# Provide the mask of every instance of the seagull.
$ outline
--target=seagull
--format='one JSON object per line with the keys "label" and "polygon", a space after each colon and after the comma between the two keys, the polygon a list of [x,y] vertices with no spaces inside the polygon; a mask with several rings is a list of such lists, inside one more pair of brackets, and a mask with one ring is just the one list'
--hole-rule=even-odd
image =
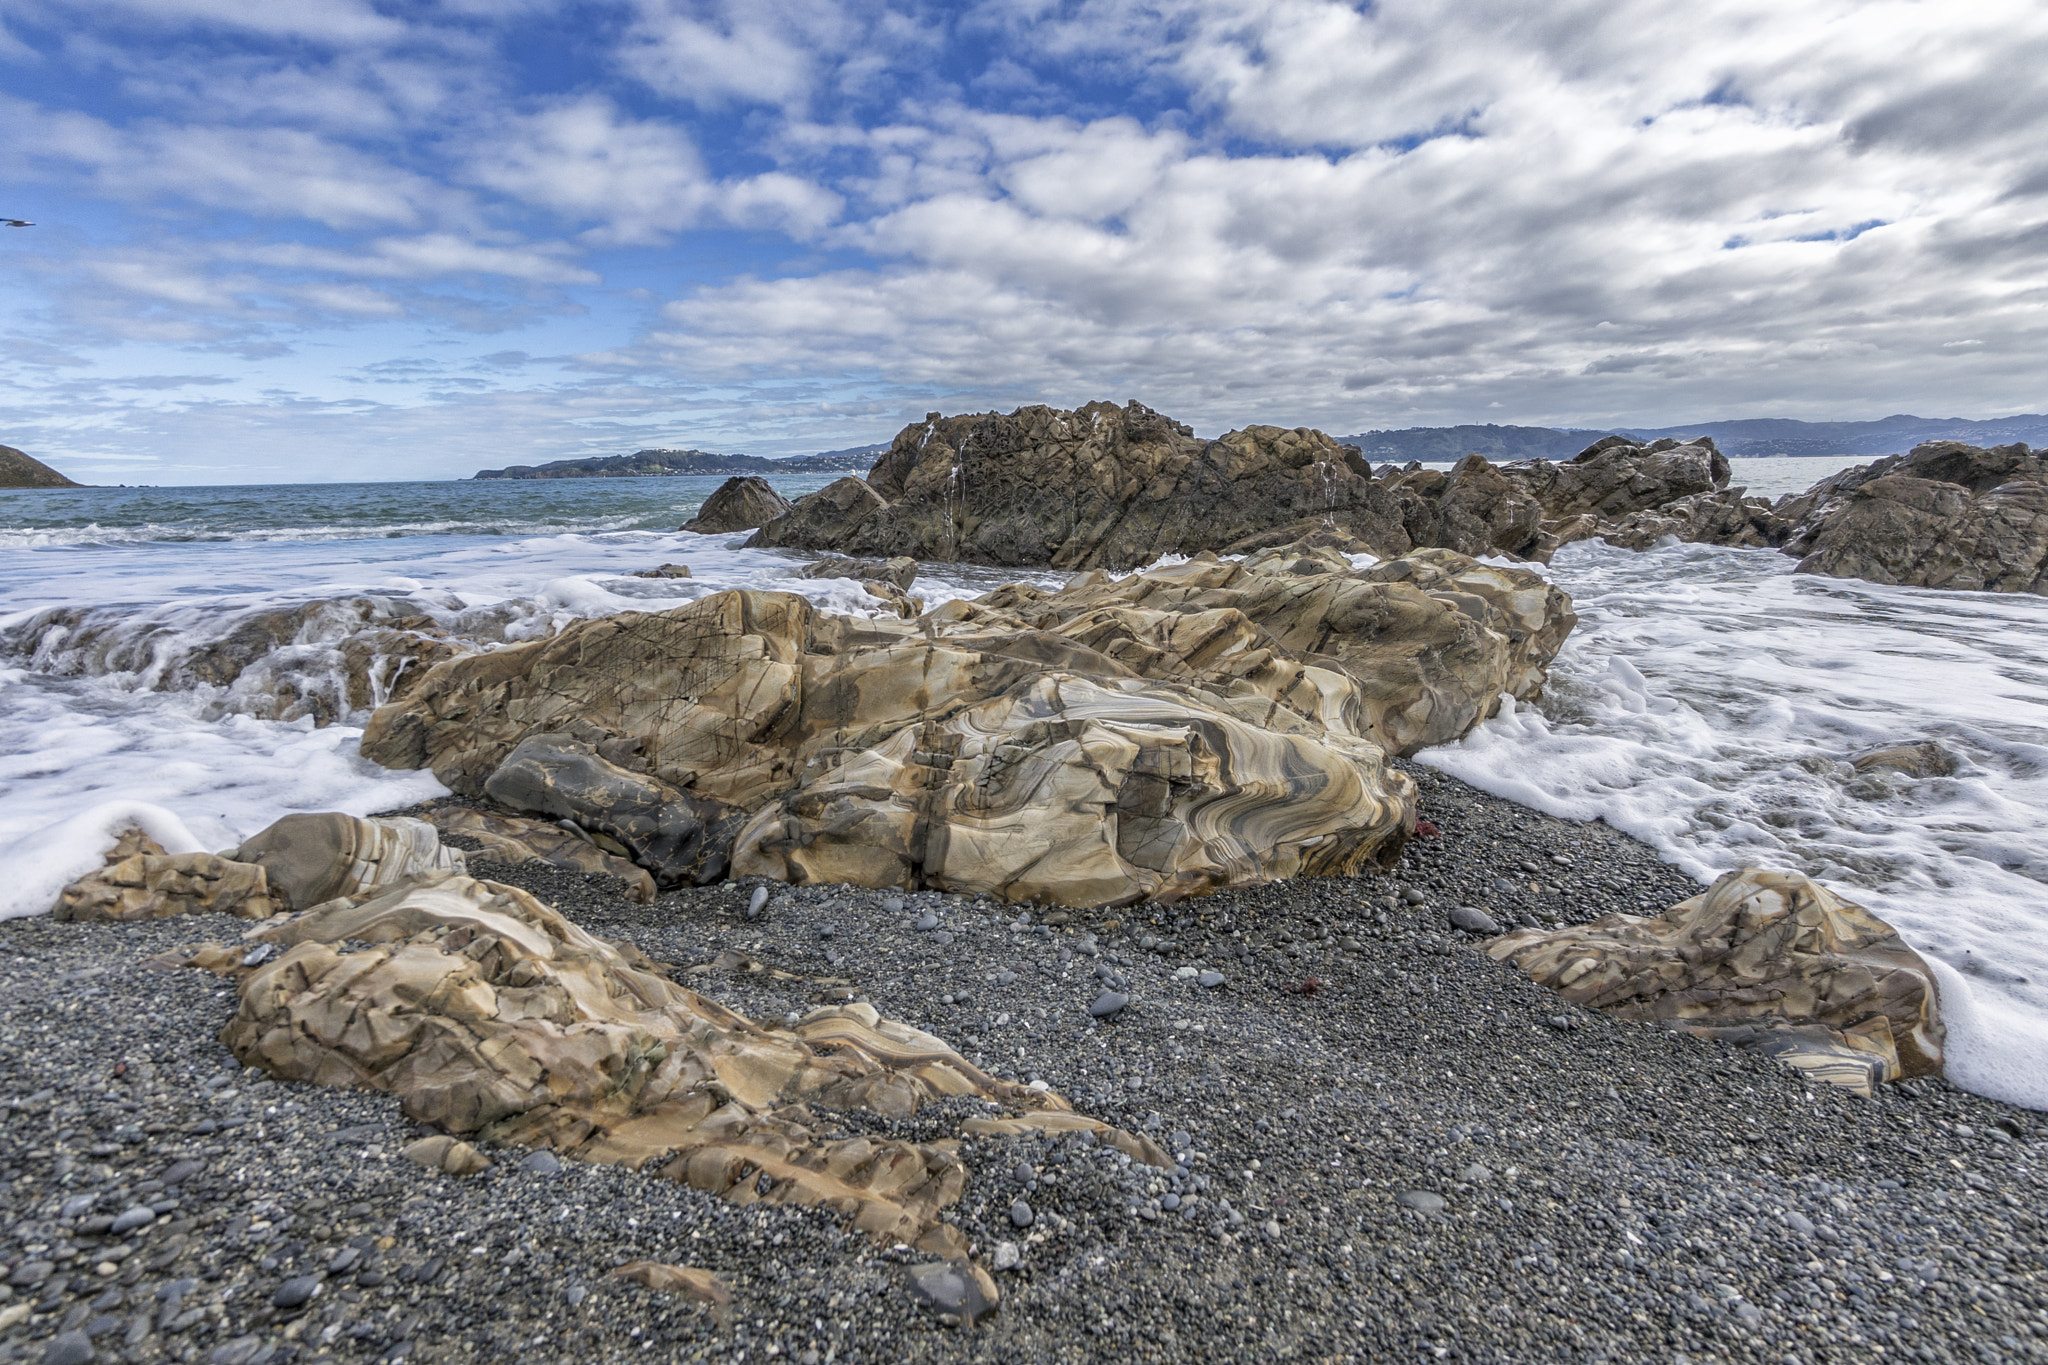
{"label": "seagull", "polygon": [[20,228],[30,227],[36,225],[31,221],[8,218],[0,219],[0,226]]}

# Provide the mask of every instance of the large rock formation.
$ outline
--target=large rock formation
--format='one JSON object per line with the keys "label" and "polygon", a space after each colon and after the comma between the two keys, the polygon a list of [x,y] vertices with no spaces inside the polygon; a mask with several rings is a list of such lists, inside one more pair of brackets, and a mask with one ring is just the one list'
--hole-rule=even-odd
{"label": "large rock formation", "polygon": [[1984,449],[1953,442],[1934,442],[1917,447],[1910,453],[1844,472],[1778,504],[1775,514],[1799,526],[1784,548],[1802,557],[1797,571],[1885,583],[1967,590],[2048,594],[2048,457],[2020,444]]}
{"label": "large rock formation", "polygon": [[[446,662],[368,724],[362,752],[389,767],[427,767],[459,793],[492,796],[608,834],[660,878],[724,876],[719,833],[744,816],[732,867],[776,876],[975,891],[1085,905],[1188,893],[1303,873],[1347,871],[1396,851],[1413,821],[1413,788],[1383,758],[1460,736],[1494,709],[1502,692],[1531,698],[1574,619],[1565,596],[1536,577],[1435,550],[1359,572],[1330,550],[1296,546],[1235,564],[1206,557],[1116,581],[1090,573],[1056,594],[1018,584],[905,621],[830,616],[790,593],[724,592],[663,613],[631,613],[575,624],[553,639]],[[633,822],[683,819],[690,825],[680,866]]]}
{"label": "large rock formation", "polygon": [[262,868],[271,894],[285,910],[305,910],[335,898],[350,896],[393,884],[423,872],[465,870],[462,852],[442,845],[435,827],[424,821],[403,817],[365,819],[332,812],[286,815],[239,846],[232,854],[233,861]]}
{"label": "large rock formation", "polygon": [[1932,973],[1887,924],[1801,875],[1747,868],[1725,875],[1706,892],[1651,918],[1616,914],[1557,930],[1523,929],[1493,941],[1486,950],[1576,1003],[1756,1048],[1822,1079],[1867,1093],[1876,1082],[1940,1072],[1944,1037]]}
{"label": "large rock formation", "polygon": [[754,529],[790,511],[792,504],[757,474],[730,477],[704,501],[696,516],[681,527],[683,531],[701,533],[723,533]]}
{"label": "large rock formation", "polygon": [[972,1094],[1003,1108],[968,1124],[973,1132],[1085,1128],[1140,1160],[1164,1168],[1172,1163],[1154,1144],[1079,1114],[1054,1093],[988,1077],[939,1039],[858,1004],[817,1009],[791,1027],[762,1027],[674,982],[632,948],[591,936],[521,890],[441,872],[370,895],[332,902],[251,935],[284,951],[252,968],[241,948],[202,948],[189,961],[239,977],[240,1005],[221,1039],[243,1062],[285,1079],[390,1091],[410,1118],[486,1142],[548,1147],[584,1161],[627,1165],[732,1199],[821,1206],[845,1215],[862,1231],[958,1258],[968,1250],[960,1231],[937,1218],[960,1198],[967,1172],[948,1145],[861,1136],[828,1138],[807,1105],[908,1117],[933,1100]]}
{"label": "large rock formation", "polygon": [[0,489],[76,488],[82,486],[41,462],[10,446],[0,445]]}
{"label": "large rock formation", "polygon": [[1449,473],[1412,468],[1376,478],[1357,450],[1315,430],[1253,426],[1210,440],[1139,404],[1092,403],[1074,412],[1031,406],[1013,412],[930,418],[903,431],[864,481],[850,477],[807,497],[749,539],[756,545],[1004,565],[1127,568],[1175,554],[1248,552],[1328,531],[1385,557],[1422,547],[1543,559],[1556,545],[1545,524],[1578,516],[1615,517],[1727,484],[1728,466],[1708,442],[1684,445],[1668,439],[1641,448],[1611,437],[1566,464],[1537,461],[1498,467],[1474,454]]}

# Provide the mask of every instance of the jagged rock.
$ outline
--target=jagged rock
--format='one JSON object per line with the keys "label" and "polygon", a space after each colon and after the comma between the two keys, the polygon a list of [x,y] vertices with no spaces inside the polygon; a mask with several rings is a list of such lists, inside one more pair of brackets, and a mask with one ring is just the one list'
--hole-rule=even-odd
{"label": "jagged rock", "polygon": [[546,732],[525,737],[483,783],[484,793],[509,808],[571,820],[584,829],[616,841],[617,850],[667,885],[703,885],[725,878],[731,839],[745,818],[743,813],[714,800],[693,796],[664,782],[610,762],[594,747],[564,733]]}
{"label": "jagged rock", "polygon": [[622,1279],[659,1292],[678,1293],[708,1304],[725,1305],[732,1301],[732,1292],[713,1272],[699,1268],[645,1260],[636,1260],[622,1265],[609,1272],[608,1278]]}
{"label": "jagged rock", "polygon": [[589,832],[573,833],[557,824],[487,812],[464,806],[443,806],[427,813],[425,818],[444,835],[455,834],[474,839],[483,846],[478,856],[514,866],[531,861],[584,873],[614,876],[627,884],[627,896],[638,903],[652,904],[658,890],[652,875],[632,862],[624,851],[616,853],[601,848]]}
{"label": "jagged rock", "polygon": [[420,872],[465,869],[461,851],[441,846],[436,828],[423,821],[406,817],[360,819],[335,812],[287,815],[242,844],[232,855],[236,862],[257,864],[265,871],[271,894],[285,910],[306,910],[330,900],[389,885]]}
{"label": "jagged rock", "polygon": [[1551,529],[1561,544],[1595,535],[1614,545],[1635,550],[1647,549],[1669,536],[1683,542],[1759,548],[1780,546],[1796,529],[1792,522],[1777,514],[1765,499],[1746,497],[1744,488],[1729,488],[1682,497],[1652,509],[1637,512],[1616,522],[1601,523],[1589,516]]}
{"label": "jagged rock", "polygon": [[1850,761],[1855,772],[1862,773],[1881,769],[1896,771],[1915,778],[1954,775],[1958,766],[1956,758],[1936,741],[1921,742],[1881,747],[1855,755]]}
{"label": "jagged rock", "polygon": [[120,835],[103,868],[70,884],[62,891],[51,914],[59,921],[127,921],[196,913],[225,913],[253,919],[267,918],[280,908],[271,896],[263,867],[204,853],[170,854],[141,830],[129,829]]}
{"label": "jagged rock", "polygon": [[838,578],[885,582],[907,591],[918,576],[920,566],[916,560],[907,556],[898,556],[885,561],[856,559],[835,555],[827,555],[801,569],[798,576],[807,579]]}
{"label": "jagged rock", "polygon": [[695,517],[680,527],[682,531],[702,533],[726,533],[757,528],[791,510],[792,504],[759,475],[730,477],[704,501]]}
{"label": "jagged rock", "polygon": [[1009,565],[1126,569],[1174,553],[1243,553],[1323,534],[1387,557],[1430,546],[1471,554],[1546,558],[1556,545],[1544,524],[1574,517],[1614,518],[1727,484],[1728,466],[1709,441],[1598,444],[1564,465],[1541,460],[1497,466],[1473,454],[1448,473],[1415,467],[1376,478],[1357,450],[1314,430],[1254,426],[1203,442],[1187,427],[1137,404],[1093,403],[1071,412],[1039,406],[948,418],[936,413],[903,431],[860,486],[814,494],[789,515],[763,527],[748,544]]}
{"label": "jagged rock", "polygon": [[1944,1036],[1931,969],[1887,924],[1802,875],[1747,868],[1726,874],[1706,891],[1655,917],[1614,915],[1556,930],[1523,929],[1494,940],[1486,949],[1577,1004],[1602,1008],[1626,1019],[1652,1021],[1758,1048],[1822,1079],[1867,1093],[1877,1082],[1940,1072]]}
{"label": "jagged rock", "polygon": [[675,579],[688,579],[692,577],[691,571],[687,565],[664,563],[654,568],[635,572],[633,576],[641,578],[670,580]]}
{"label": "jagged rock", "polygon": [[[429,767],[457,792],[479,795],[520,743],[562,728],[584,745],[624,753],[677,793],[748,813],[747,865],[777,875],[1035,894],[1075,905],[1155,887],[1178,894],[1306,871],[1346,870],[1396,850],[1412,819],[1412,788],[1382,758],[1457,737],[1495,709],[1503,692],[1529,699],[1573,620],[1567,598],[1536,576],[1433,550],[1361,571],[1333,551],[1293,546],[1239,565],[1208,557],[1116,581],[1088,573],[1059,593],[1013,584],[972,603],[952,602],[912,622],[830,616],[791,594],[725,592],[670,611],[575,623],[554,639],[449,662],[404,702],[372,717],[362,752],[389,767]],[[1300,748],[1319,793],[1263,779],[1227,803],[1199,783],[1259,774]],[[1055,805],[1107,781],[1106,802],[1087,833]],[[964,786],[970,771],[1017,808],[984,807]],[[1071,835],[1094,849],[1094,862],[1045,857]],[[508,790],[496,794],[523,809],[557,809]],[[1143,720],[1127,735],[1117,729],[1116,706]],[[1114,756],[1119,777],[1086,771]],[[1288,842],[1253,849],[1270,827]]]}
{"label": "jagged rock", "polygon": [[1985,449],[1954,442],[1932,442],[1900,455],[1834,475],[1803,494],[1781,500],[1774,513],[1800,525],[1785,551],[1802,557],[1797,571],[1883,583],[1963,590],[2048,594],[2048,457],[2019,444]]}
{"label": "jagged rock", "polygon": [[1041,1116],[1079,1126],[1162,1169],[1171,1159],[1148,1141],[1076,1114],[1056,1094],[990,1078],[937,1038],[855,1005],[814,1010],[790,1028],[763,1028],[674,982],[632,948],[593,937],[517,888],[439,872],[372,895],[334,901],[251,935],[285,950],[262,965],[243,967],[247,955],[208,946],[189,960],[237,978],[241,1002],[221,1039],[240,1060],[284,1079],[385,1090],[397,1096],[403,1112],[454,1137],[548,1149],[586,1161],[628,1165],[745,1203],[760,1201],[827,1206],[875,1236],[916,1242],[959,1197],[967,1171],[948,1147],[869,1137],[823,1138],[807,1104],[907,1117],[934,1099],[977,1094],[1017,1117]]}

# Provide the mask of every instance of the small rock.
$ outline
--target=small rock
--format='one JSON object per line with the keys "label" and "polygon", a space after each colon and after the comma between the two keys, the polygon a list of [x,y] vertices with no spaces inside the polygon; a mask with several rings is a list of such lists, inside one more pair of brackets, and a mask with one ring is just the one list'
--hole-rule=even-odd
{"label": "small rock", "polygon": [[1976,1137],[1976,1129],[1970,1124],[1958,1124],[1953,1128],[1956,1135],[1966,1139]]}
{"label": "small rock", "polygon": [[949,946],[954,940],[954,936],[950,931],[940,930],[932,934],[931,941],[934,946],[942,947]]}
{"label": "small rock", "polygon": [[41,1357],[41,1365],[87,1365],[95,1359],[95,1350],[89,1337],[82,1331],[73,1330],[61,1333],[50,1340]]}
{"label": "small rock", "polygon": [[283,1309],[294,1309],[303,1306],[319,1293],[322,1283],[317,1276],[307,1275],[287,1279],[272,1297],[273,1306]]}
{"label": "small rock", "polygon": [[254,1336],[245,1336],[216,1347],[207,1358],[210,1365],[248,1365],[263,1349],[263,1340]]}
{"label": "small rock", "polygon": [[138,1206],[127,1209],[115,1218],[110,1228],[113,1235],[119,1236],[154,1223],[156,1216],[154,1211],[147,1207]]}
{"label": "small rock", "polygon": [[1035,1213],[1027,1201],[1021,1198],[1013,1202],[1009,1210],[1009,1217],[1014,1226],[1021,1228],[1030,1227],[1035,1220]]}
{"label": "small rock", "polygon": [[1436,1214],[1444,1211],[1446,1203],[1442,1196],[1427,1191],[1408,1190],[1396,1194],[1396,1202],[1403,1207],[1427,1214]]}
{"label": "small rock", "polygon": [[888,897],[882,903],[882,907],[885,912],[893,914],[903,912],[906,903],[899,897]]}
{"label": "small rock", "polygon": [[1399,895],[1402,901],[1410,905],[1420,906],[1426,902],[1428,896],[1419,888],[1410,886],[1401,888]]}
{"label": "small rock", "polygon": [[927,911],[916,920],[914,927],[917,932],[930,932],[937,929],[940,921],[935,912]]}
{"label": "small rock", "polygon": [[1088,1013],[1095,1018],[1106,1018],[1116,1015],[1129,1004],[1129,995],[1115,991],[1105,991],[1096,998],[1088,1008]]}
{"label": "small rock", "polygon": [[1016,1243],[1008,1240],[998,1242],[994,1250],[993,1263],[996,1271],[1006,1271],[1015,1269],[1021,1262],[1021,1254]]}
{"label": "small rock", "polygon": [[276,955],[277,950],[274,944],[266,942],[257,945],[244,954],[240,964],[245,967],[253,967],[263,964]]}
{"label": "small rock", "polygon": [[1199,986],[1206,989],[1212,989],[1225,985],[1226,979],[1223,973],[1212,970],[1201,973],[1196,979]]}
{"label": "small rock", "polygon": [[1461,905],[1453,908],[1448,912],[1447,918],[1453,927],[1468,933],[1479,935],[1494,936],[1500,934],[1502,928],[1489,914],[1475,907]]}
{"label": "small rock", "polygon": [[1261,1226],[1268,1238],[1277,1240],[1281,1235],[1281,1226],[1276,1218],[1271,1218]]}
{"label": "small rock", "polygon": [[560,1162],[550,1151],[540,1150],[532,1153],[519,1162],[520,1169],[541,1175],[548,1176],[559,1174],[563,1168]]}
{"label": "small rock", "polygon": [[1815,1226],[1812,1221],[1794,1209],[1785,1213],[1784,1218],[1786,1225],[1796,1232],[1803,1234],[1810,1234],[1814,1232]]}
{"label": "small rock", "polygon": [[1492,1175],[1491,1170],[1482,1164],[1474,1163],[1463,1169],[1459,1174],[1459,1180],[1469,1183],[1484,1183],[1490,1180]]}
{"label": "small rock", "polygon": [[65,1200],[60,1209],[60,1217],[67,1219],[75,1219],[86,1213],[95,1201],[95,1195],[86,1194],[71,1197]]}
{"label": "small rock", "polygon": [[568,1305],[572,1308],[579,1306],[587,1296],[588,1292],[587,1288],[580,1284],[572,1284],[565,1290],[564,1297]]}
{"label": "small rock", "polygon": [[998,1297],[993,1282],[969,1262],[957,1260],[928,1263],[910,1267],[908,1271],[912,1292],[937,1312],[957,1317],[963,1324],[971,1324],[978,1318],[995,1309]]}
{"label": "small rock", "polygon": [[1160,1203],[1163,1210],[1170,1212],[1178,1211],[1181,1201],[1179,1195],[1170,1192],[1161,1196]]}
{"label": "small rock", "polygon": [[750,898],[745,917],[750,920],[757,918],[762,914],[768,903],[770,895],[768,888],[764,886],[755,889]]}
{"label": "small rock", "polygon": [[443,1135],[421,1139],[402,1148],[401,1155],[421,1166],[455,1176],[465,1176],[483,1170],[492,1163],[471,1144]]}

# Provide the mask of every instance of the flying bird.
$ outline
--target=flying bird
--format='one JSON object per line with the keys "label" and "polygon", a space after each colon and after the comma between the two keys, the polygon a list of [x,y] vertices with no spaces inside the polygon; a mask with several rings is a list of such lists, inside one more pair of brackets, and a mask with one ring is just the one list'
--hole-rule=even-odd
{"label": "flying bird", "polygon": [[23,228],[35,225],[32,221],[7,218],[5,219],[0,219],[0,226]]}

